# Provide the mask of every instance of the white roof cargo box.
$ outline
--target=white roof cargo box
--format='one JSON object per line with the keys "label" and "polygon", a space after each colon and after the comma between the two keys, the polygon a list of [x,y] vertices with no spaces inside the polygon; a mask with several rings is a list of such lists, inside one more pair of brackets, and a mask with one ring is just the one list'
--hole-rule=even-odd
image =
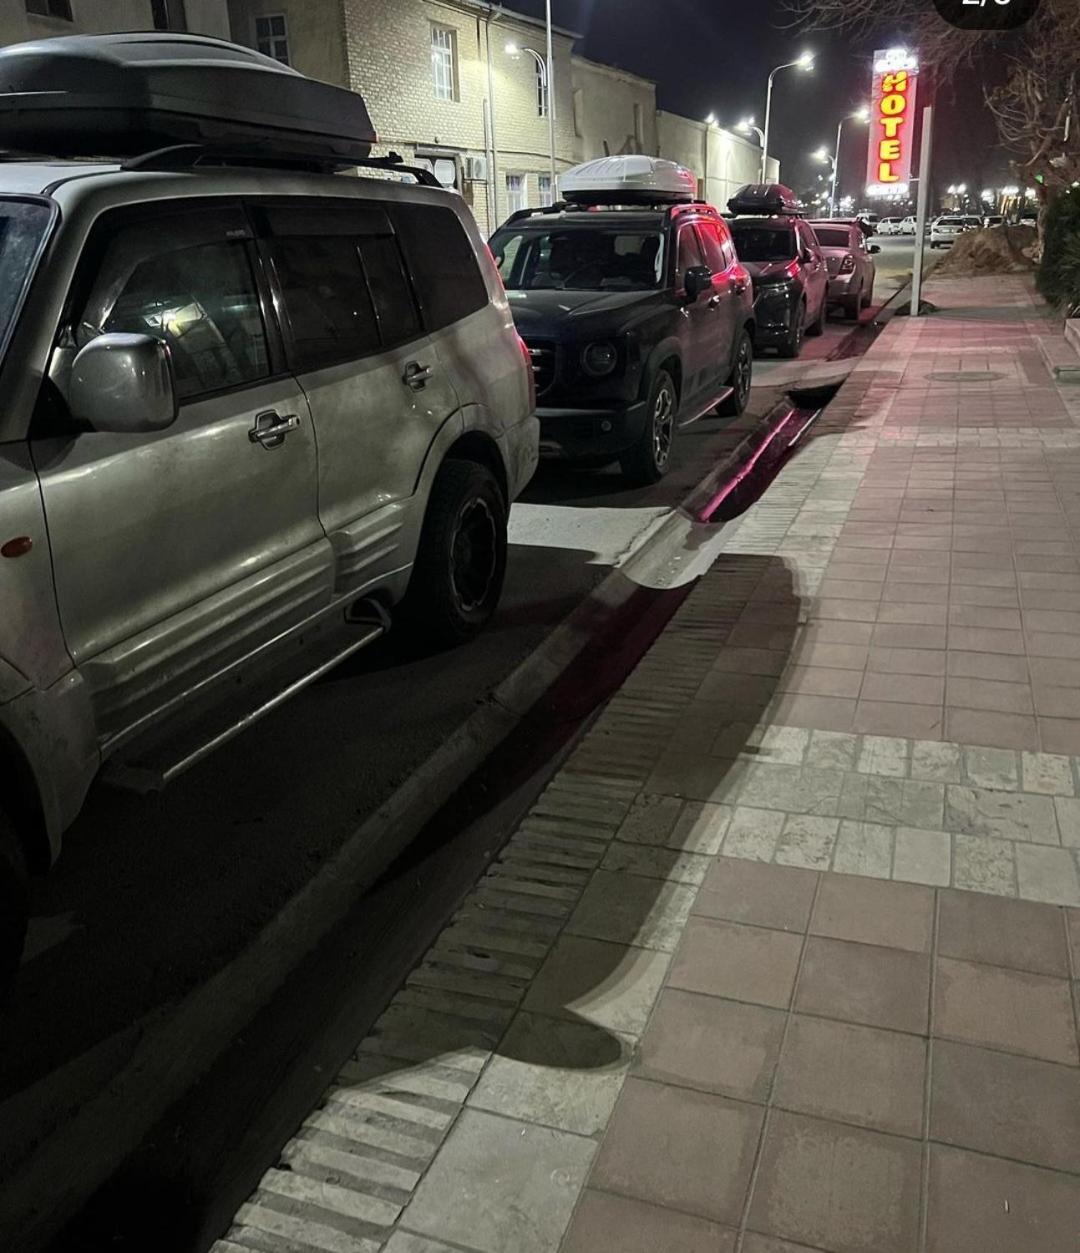
{"label": "white roof cargo box", "polygon": [[578,204],[649,204],[689,202],[697,198],[697,180],[692,171],[671,161],[643,155],[622,155],[595,159],[574,167],[559,177],[561,197],[568,202]]}

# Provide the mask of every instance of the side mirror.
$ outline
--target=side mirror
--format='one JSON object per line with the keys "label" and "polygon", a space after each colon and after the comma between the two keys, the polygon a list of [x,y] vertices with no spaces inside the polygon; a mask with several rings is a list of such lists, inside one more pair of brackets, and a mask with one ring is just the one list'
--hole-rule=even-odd
{"label": "side mirror", "polygon": [[688,303],[694,303],[704,291],[711,289],[713,273],[707,265],[688,267],[685,275],[684,287]]}
{"label": "side mirror", "polygon": [[800,261],[804,264],[812,263],[815,259],[814,253],[808,248],[803,250],[800,256]]}
{"label": "side mirror", "polygon": [[147,335],[118,333],[97,336],[74,356],[66,398],[73,415],[99,432],[144,433],[167,429],[175,420],[179,411],[170,350],[165,342]]}
{"label": "side mirror", "polygon": [[871,244],[868,251],[872,254],[879,254],[881,251],[881,247],[876,244]]}

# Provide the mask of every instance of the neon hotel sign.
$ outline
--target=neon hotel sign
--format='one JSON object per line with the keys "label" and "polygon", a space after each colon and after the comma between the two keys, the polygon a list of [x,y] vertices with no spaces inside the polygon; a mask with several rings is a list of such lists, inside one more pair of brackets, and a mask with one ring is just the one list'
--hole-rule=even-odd
{"label": "neon hotel sign", "polygon": [[915,132],[915,110],[918,73],[917,55],[905,49],[897,48],[874,53],[873,84],[867,176],[867,194],[879,197],[906,195],[911,175]]}

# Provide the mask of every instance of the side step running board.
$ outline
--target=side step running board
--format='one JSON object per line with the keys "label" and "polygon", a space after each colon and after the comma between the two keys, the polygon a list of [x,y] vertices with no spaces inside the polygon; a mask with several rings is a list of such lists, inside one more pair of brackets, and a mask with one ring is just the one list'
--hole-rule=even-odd
{"label": "side step running board", "polygon": [[314,643],[295,659],[292,665],[282,665],[241,686],[239,692],[194,721],[189,721],[171,732],[166,727],[153,738],[129,745],[105,764],[99,778],[109,785],[144,795],[163,790],[170,782],[275,709],[356,652],[384,636],[390,621],[382,609],[371,606],[365,621],[352,617],[348,628],[335,630],[331,637]]}

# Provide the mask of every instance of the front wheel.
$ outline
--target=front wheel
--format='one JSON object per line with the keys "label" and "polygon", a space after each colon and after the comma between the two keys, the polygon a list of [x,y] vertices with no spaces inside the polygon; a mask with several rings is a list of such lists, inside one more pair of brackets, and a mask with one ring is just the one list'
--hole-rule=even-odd
{"label": "front wheel", "polygon": [[658,370],[650,390],[644,430],[637,443],[619,458],[624,478],[633,485],[646,486],[658,482],[667,472],[670,465],[678,405],[678,398],[673,379],[666,370]]}
{"label": "front wheel", "polygon": [[4,814],[0,811],[0,1004],[5,1003],[10,995],[19,966],[26,936],[28,916],[28,888],[25,858],[14,828]]}
{"label": "front wheel", "polygon": [[807,336],[818,336],[823,335],[826,327],[827,309],[827,298],[823,295],[820,306],[817,319],[812,324],[807,327],[805,332]]}
{"label": "front wheel", "polygon": [[722,416],[740,416],[745,410],[749,400],[752,384],[753,362],[753,348],[750,334],[744,328],[740,334],[736,350],[734,366],[726,384],[732,388],[731,394],[718,406],[717,413]]}
{"label": "front wheel", "polygon": [[797,307],[792,316],[792,320],[787,339],[778,349],[780,356],[786,358],[797,358],[800,354],[802,347],[804,335],[806,314],[806,305],[804,300]]}
{"label": "front wheel", "polygon": [[440,469],[433,484],[408,591],[401,607],[401,617],[413,634],[436,646],[452,646],[468,642],[484,628],[496,609],[504,581],[507,556],[507,505],[495,476],[486,466],[472,461],[449,458]]}

